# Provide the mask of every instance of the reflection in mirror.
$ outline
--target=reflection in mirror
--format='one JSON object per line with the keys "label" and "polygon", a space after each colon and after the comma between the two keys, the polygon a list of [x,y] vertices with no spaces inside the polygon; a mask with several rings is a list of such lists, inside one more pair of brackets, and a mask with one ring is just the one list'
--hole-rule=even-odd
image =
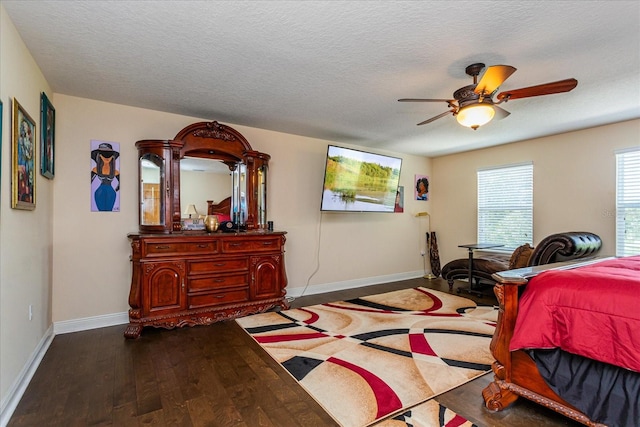
{"label": "reflection in mirror", "polygon": [[141,196],[142,194],[140,212],[141,225],[164,225],[164,210],[162,205],[164,201],[164,197],[162,197],[165,167],[163,158],[155,154],[145,154],[140,158]]}
{"label": "reflection in mirror", "polygon": [[246,165],[242,163],[238,163],[236,168],[232,173],[232,198],[231,202],[232,216],[232,221],[236,224],[245,225],[247,218],[247,198],[246,194],[247,182]]}
{"label": "reflection in mirror", "polygon": [[257,224],[259,228],[265,228],[267,225],[267,220],[266,216],[267,208],[267,165],[262,165],[258,170],[257,206],[258,208],[258,213]]}
{"label": "reflection in mirror", "polygon": [[185,156],[180,162],[180,211],[183,215],[189,205],[193,204],[196,208],[198,216],[206,216],[207,212],[207,200],[212,200],[217,203],[230,196],[231,192],[231,183],[230,176],[231,172],[227,165],[218,160],[212,159],[198,158]]}

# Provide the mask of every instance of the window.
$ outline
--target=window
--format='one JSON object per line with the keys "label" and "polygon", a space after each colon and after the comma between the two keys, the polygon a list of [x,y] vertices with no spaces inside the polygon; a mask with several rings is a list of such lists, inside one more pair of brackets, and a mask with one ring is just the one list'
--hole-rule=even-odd
{"label": "window", "polygon": [[498,243],[506,245],[502,249],[512,251],[522,244],[527,243],[533,244],[533,163],[527,163],[480,170],[477,172],[478,198],[478,242],[487,243]]}
{"label": "window", "polygon": [[640,254],[640,149],[634,149],[617,152],[616,154],[617,171],[616,176],[616,256],[628,256]]}

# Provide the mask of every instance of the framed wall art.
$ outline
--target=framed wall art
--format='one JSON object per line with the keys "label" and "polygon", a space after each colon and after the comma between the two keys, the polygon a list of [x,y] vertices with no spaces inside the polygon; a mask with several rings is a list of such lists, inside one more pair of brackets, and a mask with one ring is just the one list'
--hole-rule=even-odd
{"label": "framed wall art", "polygon": [[55,139],[55,109],[44,92],[41,95],[41,118],[40,159],[40,174],[49,179],[53,179],[55,167],[54,159]]}
{"label": "framed wall art", "polygon": [[118,212],[120,209],[120,183],[119,164],[120,147],[119,143],[91,140],[91,211],[96,212]]}
{"label": "framed wall art", "polygon": [[425,201],[429,200],[429,177],[425,175],[419,175],[415,174],[415,183],[416,183],[414,196],[416,200],[420,200]]}
{"label": "framed wall art", "polygon": [[12,169],[11,173],[12,181],[12,208],[17,209],[34,210],[36,205],[36,178],[35,167],[36,137],[36,126],[35,122],[14,97],[13,102],[12,143]]}
{"label": "framed wall art", "polygon": [[396,193],[396,197],[394,209],[394,212],[399,213],[405,212],[404,211],[404,186],[398,186],[397,192]]}

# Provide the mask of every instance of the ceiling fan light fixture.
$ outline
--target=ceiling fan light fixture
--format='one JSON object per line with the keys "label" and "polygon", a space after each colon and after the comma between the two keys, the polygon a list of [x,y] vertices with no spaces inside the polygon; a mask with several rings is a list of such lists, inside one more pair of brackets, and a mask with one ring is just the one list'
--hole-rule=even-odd
{"label": "ceiling fan light fixture", "polygon": [[457,121],[463,126],[471,128],[475,130],[479,127],[486,124],[491,121],[495,114],[495,110],[490,104],[484,103],[477,103],[463,107],[459,110],[456,116]]}

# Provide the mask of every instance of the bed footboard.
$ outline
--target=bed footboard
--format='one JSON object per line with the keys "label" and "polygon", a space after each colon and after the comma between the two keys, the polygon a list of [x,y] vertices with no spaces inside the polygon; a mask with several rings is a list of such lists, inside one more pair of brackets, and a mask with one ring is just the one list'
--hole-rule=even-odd
{"label": "bed footboard", "polygon": [[588,417],[565,401],[549,388],[540,374],[534,361],[523,351],[509,351],[509,345],[514,332],[518,308],[520,291],[525,287],[529,279],[544,271],[555,269],[570,269],[601,261],[603,259],[590,259],[592,260],[571,261],[524,268],[497,273],[492,276],[497,282],[494,289],[499,305],[497,326],[490,345],[490,349],[495,359],[492,368],[494,375],[494,380],[482,392],[486,407],[491,410],[500,411],[508,407],[521,396],[540,404],[588,426],[606,427],[604,425],[591,421]]}

